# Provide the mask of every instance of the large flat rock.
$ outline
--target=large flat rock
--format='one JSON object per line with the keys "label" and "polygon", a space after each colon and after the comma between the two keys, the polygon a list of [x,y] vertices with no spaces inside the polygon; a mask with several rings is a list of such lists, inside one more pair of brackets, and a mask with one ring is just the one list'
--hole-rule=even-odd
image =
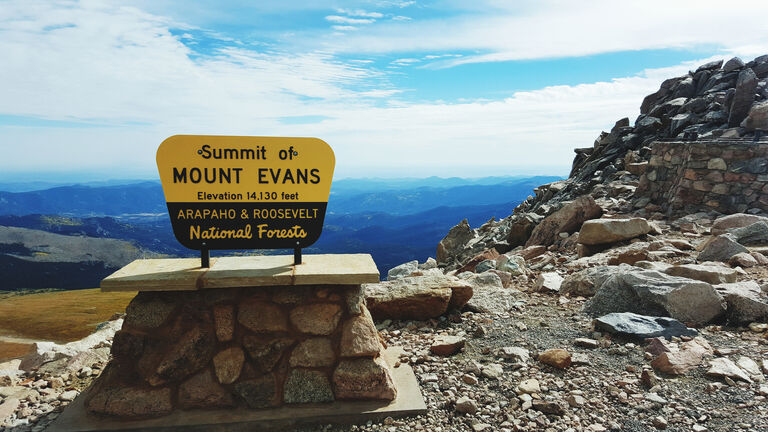
{"label": "large flat rock", "polygon": [[101,289],[106,292],[121,291],[184,291],[204,289],[261,286],[318,285],[326,284],[343,285],[356,285],[379,282],[379,272],[370,254],[330,254],[326,255],[304,255],[302,264],[293,266],[293,255],[282,255],[211,258],[211,268],[201,268],[199,258],[167,259],[143,259],[134,261],[101,281]]}

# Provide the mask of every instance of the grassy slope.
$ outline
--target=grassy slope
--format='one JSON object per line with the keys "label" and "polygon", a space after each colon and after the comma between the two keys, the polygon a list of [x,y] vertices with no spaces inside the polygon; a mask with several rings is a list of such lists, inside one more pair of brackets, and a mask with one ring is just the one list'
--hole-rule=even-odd
{"label": "grassy slope", "polygon": [[[23,295],[13,295],[0,298],[0,336],[8,336],[38,340],[45,340],[64,343],[80,339],[92,333],[98,323],[106,321],[116,312],[122,312],[136,293],[103,293],[96,289],[73,291],[60,291]],[[16,343],[0,342],[0,359],[14,357],[25,352],[25,348]]]}

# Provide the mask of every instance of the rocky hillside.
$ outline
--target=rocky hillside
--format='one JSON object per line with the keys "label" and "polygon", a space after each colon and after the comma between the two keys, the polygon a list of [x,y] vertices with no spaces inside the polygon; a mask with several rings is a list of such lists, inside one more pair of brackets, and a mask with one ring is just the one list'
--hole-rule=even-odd
{"label": "rocky hillside", "polygon": [[97,287],[103,278],[135,259],[149,255],[128,242],[119,240],[54,234],[44,231],[21,228],[0,226],[0,291],[11,291],[25,289],[46,288],[73,289]]}
{"label": "rocky hillside", "polygon": [[[560,232],[538,232],[534,239],[530,239],[533,230],[543,219],[578,197],[588,195],[596,200],[602,209],[626,213],[637,211],[640,216],[651,215],[643,208],[637,210],[633,204],[634,193],[651,158],[651,144],[657,141],[674,139],[705,142],[709,140],[742,138],[752,140],[761,136],[763,131],[768,131],[768,55],[764,55],[746,63],[738,58],[704,64],[685,75],[664,81],[657,92],[645,97],[641,104],[640,114],[633,123],[627,118],[620,119],[609,132],[601,132],[591,147],[577,148],[570,177],[566,180],[542,185],[508,217],[499,221],[492,221],[477,229],[471,229],[465,222],[454,227],[438,247],[436,257],[440,266],[453,270],[481,251],[492,247],[502,254],[521,245],[543,244],[548,246],[556,241]],[[564,231],[570,234],[578,230],[578,225],[564,227]]]}

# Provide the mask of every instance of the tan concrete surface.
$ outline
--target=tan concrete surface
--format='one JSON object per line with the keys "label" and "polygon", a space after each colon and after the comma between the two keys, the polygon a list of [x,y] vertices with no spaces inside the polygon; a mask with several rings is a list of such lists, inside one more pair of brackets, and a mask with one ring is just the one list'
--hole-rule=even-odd
{"label": "tan concrete surface", "polygon": [[167,291],[259,286],[315,285],[324,284],[356,285],[379,282],[379,272],[370,254],[329,254],[327,255],[304,255],[302,264],[293,266],[293,255],[282,255],[212,258],[210,269],[200,269],[200,262],[198,258],[136,260],[104,279],[101,284],[102,291]]}
{"label": "tan concrete surface", "polygon": [[[260,410],[238,409],[177,411],[168,416],[154,419],[131,421],[123,421],[92,416],[85,411],[84,404],[88,391],[83,392],[65,409],[47,430],[53,432],[132,431],[238,431],[275,430],[303,424],[326,423],[363,424],[369,420],[423,415],[428,411],[414,373],[409,365],[401,364],[397,368],[392,367],[393,377],[398,393],[395,401],[337,401],[325,404],[307,404]],[[393,366],[403,351],[401,347],[391,347],[385,351],[384,356],[388,363]]]}

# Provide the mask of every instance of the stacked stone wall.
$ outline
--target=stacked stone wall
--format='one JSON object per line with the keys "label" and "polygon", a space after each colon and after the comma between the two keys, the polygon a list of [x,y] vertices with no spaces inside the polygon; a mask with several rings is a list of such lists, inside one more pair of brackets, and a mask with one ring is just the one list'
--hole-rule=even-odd
{"label": "stacked stone wall", "polygon": [[396,392],[389,367],[381,356],[383,347],[372,319],[364,304],[361,286],[298,286],[215,289],[191,292],[140,292],[128,306],[123,327],[115,336],[112,347],[113,360],[96,383],[85,404],[90,413],[129,418],[159,417],[180,410],[242,407],[256,409],[291,404],[330,402],[339,399],[394,399]]}
{"label": "stacked stone wall", "polygon": [[641,177],[635,196],[635,206],[663,212],[670,216],[678,216],[703,211],[716,211],[727,214],[741,212],[768,212],[768,140],[755,141],[719,139],[708,141],[660,141],[652,143],[650,159],[645,172]]}

